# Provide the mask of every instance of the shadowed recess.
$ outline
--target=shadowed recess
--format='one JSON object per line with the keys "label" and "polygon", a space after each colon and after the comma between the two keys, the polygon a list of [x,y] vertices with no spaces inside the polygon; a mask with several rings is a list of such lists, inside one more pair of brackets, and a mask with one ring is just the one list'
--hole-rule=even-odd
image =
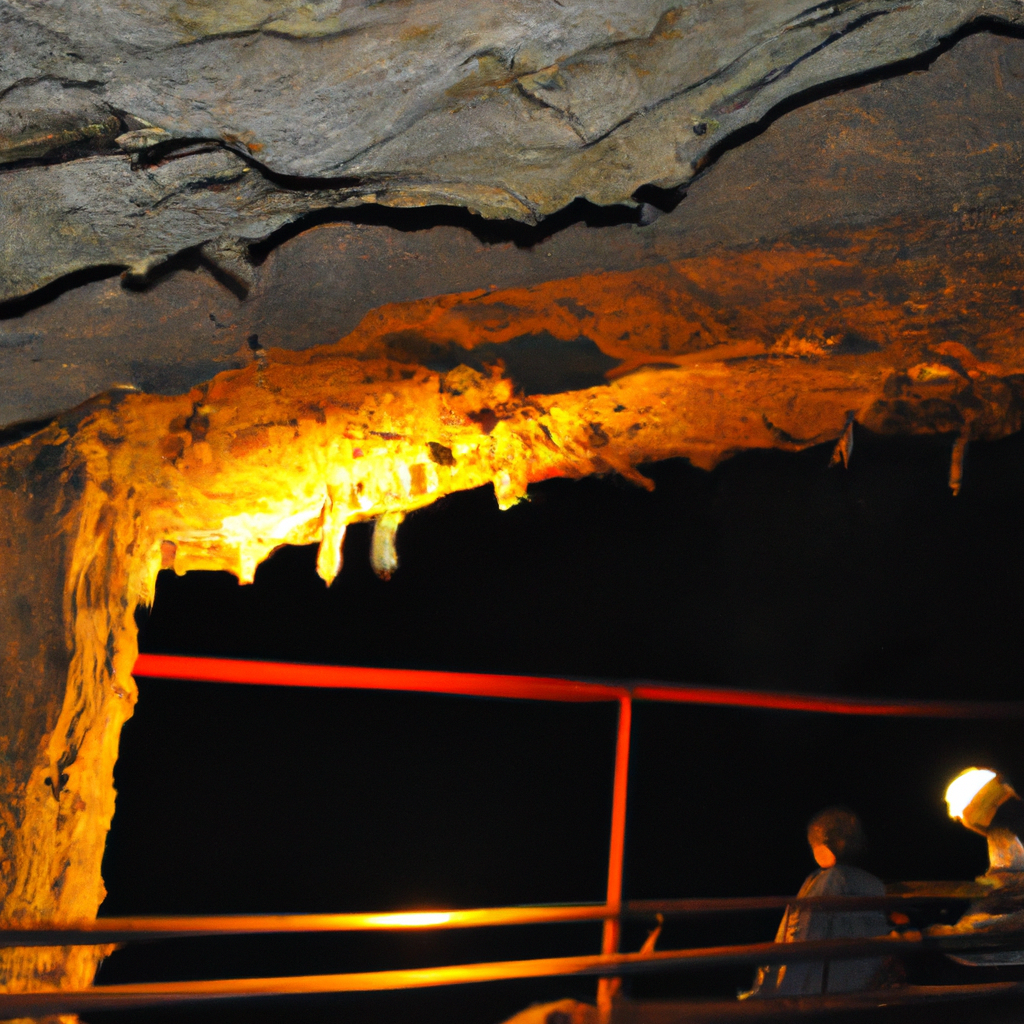
{"label": "shadowed recess", "polygon": [[[454,342],[445,343],[432,340],[414,329],[393,332],[382,340],[388,356],[400,362],[413,362],[439,373],[446,373],[463,364],[483,373],[489,366],[503,364],[506,375],[513,383],[517,392],[525,394],[558,394],[607,384],[609,372],[621,365],[621,361],[605,354],[592,339],[582,334],[570,340],[561,340],[545,330],[521,335],[502,343],[486,342],[468,350]],[[493,314],[495,306],[483,312]]]}

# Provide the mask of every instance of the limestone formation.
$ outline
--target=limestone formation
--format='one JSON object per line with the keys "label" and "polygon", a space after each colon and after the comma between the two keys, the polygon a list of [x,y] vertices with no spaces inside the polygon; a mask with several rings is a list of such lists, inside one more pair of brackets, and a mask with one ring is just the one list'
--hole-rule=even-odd
{"label": "limestone formation", "polygon": [[[936,265],[908,260],[899,278],[860,259],[877,237],[852,235],[846,263],[800,250],[698,260],[504,291],[480,291],[382,308],[340,344],[299,352],[263,349],[249,363],[179,397],[118,392],[65,415],[45,429],[0,450],[0,537],[4,552],[0,612],[7,628],[2,667],[4,821],[0,838],[3,915],[10,920],[67,923],[94,915],[103,896],[100,862],[113,807],[112,775],[119,730],[134,702],[135,606],[151,600],[158,569],[226,569],[249,583],[259,563],[280,545],[320,543],[318,569],[329,582],[341,566],[341,546],[348,523],[376,519],[373,564],[382,576],[396,571],[394,536],[403,516],[455,490],[489,484],[503,508],[523,498],[531,481],[614,472],[650,487],[638,464],[680,455],[707,469],[733,451],[754,447],[800,448],[841,437],[853,419],[875,430],[998,437],[1020,428],[1024,355],[1019,345],[1015,295],[984,290],[984,274],[935,294]],[[10,988],[87,984],[97,953],[76,949],[7,951],[0,955],[0,980]],[[983,301],[989,314],[965,345],[897,321],[905,307],[927,313],[932,324],[955,319],[970,301]],[[830,298],[841,288],[855,288],[860,298],[838,311]],[[715,313],[710,294],[729,297],[728,314]],[[547,359],[534,358],[537,338]]]}
{"label": "limestone formation", "polygon": [[690,180],[724,142],[786,100],[813,88],[919,56],[980,17],[1013,25],[1024,19],[1019,0],[868,0],[676,3],[672,0],[526,0],[463,4],[440,0],[385,4],[330,0],[308,3],[247,0],[190,3],[161,0],[43,4],[6,0],[0,4],[0,161],[6,167],[0,197],[0,300],[22,295],[79,269],[115,265],[142,279],[167,256],[195,247],[255,242],[310,210],[370,203],[396,207],[460,206],[486,217],[535,223],[581,198],[599,205],[629,204],[640,187],[674,188]]}
{"label": "limestone formation", "polygon": [[[158,570],[225,569],[250,582],[258,564],[281,544],[319,543],[317,570],[328,583],[341,570],[347,525],[374,520],[373,565],[383,577],[396,571],[401,519],[451,491],[488,484],[505,508],[543,478],[615,473],[648,488],[643,463],[676,456],[708,469],[737,450],[838,443],[833,462],[848,462],[856,429],[948,435],[955,491],[968,442],[1018,431],[1024,405],[1020,111],[1024,79],[1018,0],[836,0],[830,4],[560,0],[482,4],[143,0],[0,0],[0,344],[0,584],[0,918],[60,924],[94,916],[104,895],[100,865],[114,800],[112,776],[120,727],[134,706],[135,606],[151,600]],[[77,947],[0,952],[0,989],[86,986],[102,950]],[[929,53],[927,74],[849,81]],[[786,101],[795,108],[756,139],[743,134]],[[806,90],[844,82],[852,88],[818,99]],[[423,206],[470,210],[427,221]],[[542,223],[533,231],[481,219]]]}

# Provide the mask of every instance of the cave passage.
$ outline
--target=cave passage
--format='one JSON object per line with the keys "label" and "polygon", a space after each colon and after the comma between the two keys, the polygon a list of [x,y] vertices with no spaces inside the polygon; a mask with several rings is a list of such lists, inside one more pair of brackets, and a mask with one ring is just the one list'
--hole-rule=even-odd
{"label": "cave passage", "polygon": [[[947,491],[948,440],[884,440],[859,431],[850,470],[827,470],[829,450],[744,453],[707,474],[678,460],[644,468],[658,484],[652,495],[614,479],[550,482],[531,487],[531,500],[499,513],[489,489],[454,495],[408,518],[398,534],[399,572],[385,584],[368,568],[369,526],[351,528],[342,572],[329,590],[314,573],[315,548],[282,548],[242,587],[225,573],[160,574],[153,611],[139,616],[142,651],[596,678],[638,678],[863,695],[1020,699],[1024,484],[1024,437],[971,446],[962,494]],[[389,693],[300,690],[141,680],[138,709],[124,730],[117,772],[118,803],[103,868],[109,895],[101,914],[390,910],[602,899],[615,723],[613,705],[565,705]],[[793,892],[812,865],[802,836],[806,820],[825,804],[846,803],[862,814],[870,841],[864,865],[885,879],[970,878],[985,868],[984,842],[947,820],[941,798],[946,781],[968,763],[993,764],[1024,785],[1018,725],[871,719],[638,703],[634,712],[625,897],[761,895]],[[580,925],[447,933],[223,939],[141,945],[117,953],[102,967],[98,982],[329,972],[594,952],[600,929]],[[571,996],[592,1000],[593,982],[555,979],[351,998],[322,998],[133,1013],[133,1021],[427,1021],[494,1024],[533,1002]],[[771,914],[673,924],[665,932],[661,947],[766,940],[777,923]],[[749,980],[744,970],[633,981],[636,995],[730,995]],[[910,964],[912,981],[984,981],[983,973],[936,960]],[[637,949],[645,929],[628,926],[622,948]]]}

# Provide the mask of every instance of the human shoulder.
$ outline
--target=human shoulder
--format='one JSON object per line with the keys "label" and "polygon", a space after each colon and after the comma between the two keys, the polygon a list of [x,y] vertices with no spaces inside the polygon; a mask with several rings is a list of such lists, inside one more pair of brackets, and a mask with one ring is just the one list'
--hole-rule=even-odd
{"label": "human shoulder", "polygon": [[823,895],[831,891],[829,887],[829,877],[832,869],[816,869],[807,876],[797,894],[798,898]]}
{"label": "human shoulder", "polygon": [[869,896],[885,896],[885,885],[878,877],[863,869],[850,864],[841,864],[829,869],[829,873],[834,873],[835,879],[829,887],[831,891],[846,895]]}

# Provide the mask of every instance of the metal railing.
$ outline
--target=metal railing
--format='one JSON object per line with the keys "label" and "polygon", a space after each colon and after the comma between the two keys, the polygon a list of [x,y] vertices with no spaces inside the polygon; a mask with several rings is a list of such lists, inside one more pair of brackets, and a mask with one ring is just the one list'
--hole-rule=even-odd
{"label": "metal railing", "polygon": [[[603,922],[614,916],[605,903],[488,908],[445,911],[317,914],[245,914],[237,915],[108,917],[60,926],[12,924],[0,928],[0,947],[91,945],[165,939],[239,935],[452,929],[564,923]],[[994,894],[991,888],[978,883],[911,883],[907,891],[896,891],[881,897],[838,896],[799,898],[781,896],[625,901],[618,920],[699,916],[784,909],[793,906],[839,911],[889,909],[928,902],[945,904],[992,898],[1004,907],[1008,902],[1024,907],[1024,896],[1008,897]]]}
{"label": "metal railing", "polygon": [[833,714],[990,720],[1024,717],[1024,702],[978,702],[843,698],[645,682],[615,683],[498,675],[330,666],[141,654],[133,672],[140,677],[262,685],[384,690],[567,702],[617,701],[619,706],[605,903],[405,913],[110,918],[56,925],[40,922],[0,926],[0,946],[102,944],[176,937],[273,933],[484,927],[591,921],[604,923],[600,955],[317,976],[98,986],[78,991],[0,994],[0,1018],[158,1005],[190,1001],[304,993],[369,991],[460,984],[503,979],[579,975],[599,977],[598,1009],[608,1012],[615,976],[653,970],[779,962],[924,949],[943,951],[997,947],[1024,940],[1008,932],[994,937],[888,938],[784,944],[771,943],[639,953],[619,953],[621,920],[630,917],[676,916],[776,909],[795,904],[852,910],[917,902],[979,899],[992,890],[974,883],[905,883],[885,897],[828,897],[796,901],[793,896],[622,902],[622,887],[632,701],[641,700]]}
{"label": "metal railing", "polygon": [[[217,1000],[305,994],[333,994],[435,987],[505,980],[563,976],[594,976],[606,981],[611,976],[673,970],[886,955],[929,950],[940,952],[989,950],[1022,941],[1022,933],[994,936],[949,936],[911,939],[886,937],[854,940],[820,940],[795,943],[761,943],[732,946],[537,959],[325,975],[108,985],[82,990],[0,994],[0,1019],[106,1009],[125,1009]],[[898,998],[898,993],[853,994],[886,1002]],[[920,989],[921,997],[937,995]]]}

